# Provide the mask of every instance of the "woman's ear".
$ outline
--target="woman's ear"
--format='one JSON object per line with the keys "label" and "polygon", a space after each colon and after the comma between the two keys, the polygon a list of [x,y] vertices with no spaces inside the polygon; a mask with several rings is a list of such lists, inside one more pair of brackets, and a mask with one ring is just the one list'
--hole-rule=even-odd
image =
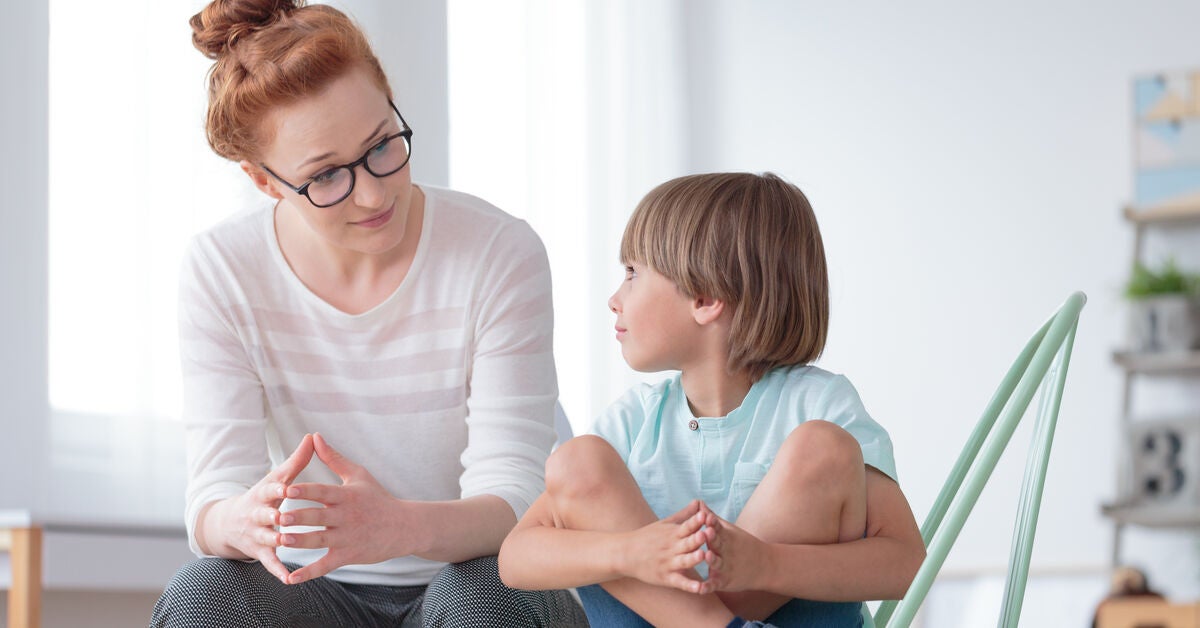
{"label": "woman's ear", "polygon": [[724,301],[710,297],[704,296],[698,296],[692,300],[692,312],[694,320],[701,325],[706,325],[719,320],[724,312]]}
{"label": "woman's ear", "polygon": [[283,196],[276,183],[263,169],[247,160],[242,160],[239,165],[243,171],[249,176],[255,187],[268,196],[277,200],[281,200]]}

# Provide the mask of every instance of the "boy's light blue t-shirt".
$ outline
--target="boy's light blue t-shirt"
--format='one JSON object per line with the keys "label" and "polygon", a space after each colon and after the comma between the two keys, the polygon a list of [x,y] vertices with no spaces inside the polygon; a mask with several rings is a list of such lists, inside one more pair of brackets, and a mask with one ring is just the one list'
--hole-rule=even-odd
{"label": "boy's light blue t-shirt", "polygon": [[674,514],[695,498],[703,499],[718,516],[734,522],[771,465],[779,449],[792,430],[807,420],[827,420],[844,428],[860,442],[865,463],[896,480],[892,443],[886,431],[868,415],[854,387],[846,378],[810,365],[774,368],[752,386],[741,405],[724,418],[694,418],[683,394],[679,375],[657,384],[636,386],[611,405],[593,424],[592,433],[601,436],[619,452],[658,518]]}

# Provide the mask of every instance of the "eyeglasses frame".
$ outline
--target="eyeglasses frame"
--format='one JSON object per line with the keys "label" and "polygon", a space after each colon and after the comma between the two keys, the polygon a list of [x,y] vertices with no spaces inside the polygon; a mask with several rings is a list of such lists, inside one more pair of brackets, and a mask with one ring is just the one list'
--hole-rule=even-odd
{"label": "eyeglasses frame", "polygon": [[[295,186],[274,172],[263,163],[259,164],[262,169],[294,192],[305,197],[314,206],[320,208],[327,208],[339,204],[352,194],[356,183],[356,169],[360,165],[375,178],[382,178],[396,173],[405,168],[411,159],[413,130],[409,126],[391,99],[388,99],[389,105],[399,118],[403,128],[399,133],[389,135],[373,145],[358,159],[353,162],[332,167],[321,172],[325,172],[345,168],[350,172],[351,182],[346,194],[330,204],[317,204],[308,193],[308,189],[314,182],[311,178],[300,186]],[[398,138],[403,138],[406,145],[407,156],[401,165],[387,173],[377,173],[373,171],[367,162],[370,153],[381,144],[392,141]]]}

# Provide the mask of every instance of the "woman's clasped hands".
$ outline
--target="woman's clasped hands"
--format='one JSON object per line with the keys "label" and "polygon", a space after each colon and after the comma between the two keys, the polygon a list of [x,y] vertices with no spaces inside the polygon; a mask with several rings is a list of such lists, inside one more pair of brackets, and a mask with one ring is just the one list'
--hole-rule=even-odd
{"label": "woman's clasped hands", "polygon": [[[413,511],[404,501],[396,499],[364,468],[338,452],[319,433],[305,436],[292,454],[244,494],[213,505],[211,515],[221,519],[217,529],[225,531],[223,543],[247,558],[258,560],[273,575],[286,584],[296,584],[322,576],[343,565],[376,563],[390,558],[416,553],[418,534],[412,534]],[[321,558],[290,573],[274,552],[279,547],[329,550]],[[295,483],[296,478],[311,462],[314,455],[339,477],[341,484]],[[288,510],[280,509],[284,498],[312,502],[319,505]],[[292,526],[315,528],[307,531],[282,530]],[[410,534],[396,534],[397,526]]]}

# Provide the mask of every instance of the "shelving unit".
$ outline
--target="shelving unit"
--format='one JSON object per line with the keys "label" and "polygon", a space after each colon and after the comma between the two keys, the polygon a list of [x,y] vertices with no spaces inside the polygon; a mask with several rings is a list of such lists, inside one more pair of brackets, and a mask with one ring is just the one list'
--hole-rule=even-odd
{"label": "shelving unit", "polygon": [[[1133,403],[1134,387],[1138,379],[1171,376],[1200,378],[1200,350],[1161,352],[1138,352],[1117,350],[1111,358],[1124,372],[1124,383],[1120,433],[1123,441],[1130,444],[1121,461],[1124,478],[1116,502],[1102,506],[1102,512],[1115,523],[1111,560],[1114,566],[1121,564],[1121,540],[1125,526],[1130,525],[1152,528],[1200,527],[1200,490],[1195,489],[1200,479],[1193,476],[1200,474],[1200,456],[1193,456],[1200,440],[1200,408],[1189,418],[1149,421],[1134,416]],[[1124,207],[1124,218],[1134,226],[1133,262],[1143,262],[1145,236],[1150,229],[1170,229],[1185,225],[1200,226],[1200,205],[1179,205],[1144,209]],[[1190,493],[1174,494],[1167,498],[1148,496],[1137,483],[1142,480],[1138,456],[1144,456],[1145,452],[1135,452],[1135,448],[1141,446],[1157,455],[1149,442],[1154,439],[1160,448],[1165,442],[1174,447],[1167,464],[1177,466]]]}

